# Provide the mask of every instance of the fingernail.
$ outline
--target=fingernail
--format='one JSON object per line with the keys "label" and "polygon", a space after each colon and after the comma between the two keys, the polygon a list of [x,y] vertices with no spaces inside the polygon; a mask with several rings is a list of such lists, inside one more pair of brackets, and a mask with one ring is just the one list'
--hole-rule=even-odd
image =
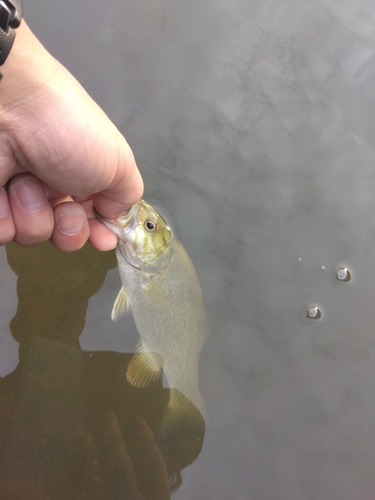
{"label": "fingernail", "polygon": [[84,224],[86,215],[85,212],[78,210],[70,210],[57,216],[57,224],[62,233],[71,236],[78,234],[82,228]]}
{"label": "fingernail", "polygon": [[7,194],[4,188],[1,188],[0,191],[0,219],[3,218],[7,217],[10,213],[8,198]]}
{"label": "fingernail", "polygon": [[29,211],[35,211],[42,207],[45,203],[45,198],[43,190],[39,182],[35,179],[29,177],[25,177],[15,182],[12,187],[20,203],[23,208]]}

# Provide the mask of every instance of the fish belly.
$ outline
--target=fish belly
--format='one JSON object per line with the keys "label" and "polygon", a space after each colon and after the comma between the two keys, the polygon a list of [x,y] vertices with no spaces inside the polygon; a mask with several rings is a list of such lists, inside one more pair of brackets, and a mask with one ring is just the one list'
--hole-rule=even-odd
{"label": "fish belly", "polygon": [[169,385],[179,390],[195,403],[201,400],[198,388],[198,359],[205,335],[206,324],[202,296],[198,279],[194,267],[181,244],[177,241],[177,246],[166,269],[160,274],[149,276],[134,268],[128,269],[122,276],[123,285],[129,296],[133,317],[145,351],[160,353],[164,361],[164,371],[167,377]]}

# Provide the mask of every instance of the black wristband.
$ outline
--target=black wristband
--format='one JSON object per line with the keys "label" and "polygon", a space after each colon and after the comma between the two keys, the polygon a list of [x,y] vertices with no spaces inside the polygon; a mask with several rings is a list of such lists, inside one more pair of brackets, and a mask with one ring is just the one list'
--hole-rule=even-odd
{"label": "black wristband", "polygon": [[[10,52],[15,38],[15,34],[14,30],[20,25],[22,17],[22,0],[0,0],[0,66],[4,63]],[[0,79],[2,76],[0,73]]]}

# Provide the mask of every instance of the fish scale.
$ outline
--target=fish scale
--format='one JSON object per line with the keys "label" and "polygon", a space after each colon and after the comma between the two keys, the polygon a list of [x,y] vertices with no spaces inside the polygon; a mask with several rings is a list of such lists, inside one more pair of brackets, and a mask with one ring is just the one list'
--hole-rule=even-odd
{"label": "fish scale", "polygon": [[[179,390],[204,413],[204,406],[198,387],[198,357],[208,330],[200,285],[193,263],[184,248],[167,223],[154,208],[143,200],[115,220],[110,220],[98,215],[99,219],[116,233],[119,239],[117,250],[118,265],[122,286],[114,306],[113,317],[118,318],[125,303],[129,303],[141,341],[139,348],[128,368],[127,377],[130,383],[139,387],[152,383],[163,367],[170,387]],[[148,225],[154,229],[148,230]]]}
{"label": "fish scale", "polygon": [[[164,370],[170,386],[177,388],[192,400],[199,400],[198,392],[198,358],[204,339],[204,316],[203,303],[197,277],[194,270],[189,267],[190,271],[188,275],[184,271],[186,264],[190,263],[180,242],[175,238],[172,243],[170,264],[160,275],[153,276],[152,281],[166,294],[161,296],[152,289],[146,291],[138,284],[135,275],[140,271],[129,269],[121,274],[124,287],[129,295],[134,320],[146,350],[158,352],[164,360]],[[173,275],[173,279],[168,278]]]}

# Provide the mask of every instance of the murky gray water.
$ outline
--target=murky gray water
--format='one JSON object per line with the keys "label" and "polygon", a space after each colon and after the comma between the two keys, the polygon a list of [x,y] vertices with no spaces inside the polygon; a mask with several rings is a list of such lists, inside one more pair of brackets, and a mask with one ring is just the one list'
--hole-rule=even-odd
{"label": "murky gray water", "polygon": [[[213,328],[200,357],[200,386],[209,416],[202,451],[182,473],[182,484],[173,497],[177,499],[331,500],[374,499],[375,484],[375,305],[375,13],[372,2],[340,0],[260,0],[154,1],[132,2],[126,0],[65,2],[25,1],[26,19],[50,51],[70,69],[125,134],[132,147],[145,180],[146,199],[158,202],[172,215],[178,234],[196,265]],[[109,316],[120,282],[113,262],[100,267],[101,256],[94,256],[92,269],[75,260],[73,268],[78,285],[85,281],[85,272],[96,272],[105,283],[89,300],[83,333],[61,326],[72,332],[70,348],[91,351],[133,352],[139,338],[130,317],[114,325]],[[17,306],[16,279],[1,248],[0,375],[11,374],[19,362],[18,343],[8,328]],[[91,384],[101,372],[110,386],[110,366],[118,366],[112,359],[91,365]],[[159,407],[151,403],[150,427],[157,424]],[[64,388],[60,376],[55,385]]]}

